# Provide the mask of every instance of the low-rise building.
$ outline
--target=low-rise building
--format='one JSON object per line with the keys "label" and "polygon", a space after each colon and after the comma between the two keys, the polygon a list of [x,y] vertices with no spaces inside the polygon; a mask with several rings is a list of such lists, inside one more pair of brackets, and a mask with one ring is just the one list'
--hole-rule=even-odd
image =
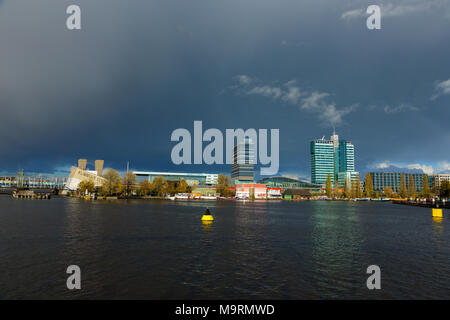
{"label": "low-rise building", "polygon": [[270,199],[281,199],[282,197],[282,189],[280,188],[267,188],[267,198]]}
{"label": "low-rise building", "polygon": [[264,184],[237,184],[236,187],[236,197],[239,198],[243,199],[247,198],[249,199],[253,197],[256,199],[265,199],[267,194],[266,185]]}

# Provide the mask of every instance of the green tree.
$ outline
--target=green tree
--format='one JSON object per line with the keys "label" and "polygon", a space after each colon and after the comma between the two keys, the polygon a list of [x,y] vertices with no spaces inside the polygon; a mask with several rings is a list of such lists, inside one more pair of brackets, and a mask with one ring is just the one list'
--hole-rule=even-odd
{"label": "green tree", "polygon": [[162,176],[158,176],[154,178],[152,185],[152,193],[158,195],[158,196],[162,196],[166,194],[168,191],[168,183]]}
{"label": "green tree", "polygon": [[401,175],[399,191],[399,194],[401,198],[404,198],[408,196],[408,194],[406,186],[406,181],[404,173],[401,174]]}
{"label": "green tree", "polygon": [[333,192],[332,188],[331,175],[329,174],[326,181],[326,193],[328,198],[331,198],[332,196],[332,192]]}
{"label": "green tree", "polygon": [[79,183],[78,188],[79,192],[84,194],[86,190],[90,193],[94,192],[96,190],[94,181],[90,179],[86,180],[83,180]]}
{"label": "green tree", "polygon": [[106,179],[104,182],[102,186],[102,194],[107,195],[117,194],[119,190],[121,183],[121,179],[119,175],[116,170],[112,169],[110,169],[102,176]]}
{"label": "green tree", "polygon": [[446,199],[450,197],[450,181],[442,181],[439,190],[439,197],[442,199]]}
{"label": "green tree", "polygon": [[372,176],[370,173],[365,174],[364,185],[365,196],[368,197],[372,197],[374,192]]}
{"label": "green tree", "polygon": [[424,174],[422,180],[422,188],[421,193],[422,197],[427,198],[431,197],[430,196],[430,190],[429,186],[428,177],[426,174]]}
{"label": "green tree", "polygon": [[408,189],[408,197],[410,197],[415,198],[416,194],[415,186],[415,182],[412,174],[409,174]]}

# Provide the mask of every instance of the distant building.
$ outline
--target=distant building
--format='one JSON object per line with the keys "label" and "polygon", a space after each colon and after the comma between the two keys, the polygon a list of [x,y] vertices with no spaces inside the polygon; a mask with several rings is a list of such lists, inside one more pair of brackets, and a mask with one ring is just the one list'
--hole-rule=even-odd
{"label": "distant building", "polygon": [[307,182],[286,177],[268,177],[263,179],[258,182],[259,183],[267,185],[267,187],[272,188],[281,188],[283,191],[289,189],[299,189],[308,190],[314,192],[320,192],[323,187],[319,184],[314,184]]}
{"label": "distant building", "polygon": [[68,190],[73,191],[77,190],[80,182],[86,180],[93,180],[95,187],[101,187],[106,180],[101,175],[102,173],[104,160],[95,160],[95,170],[87,170],[87,159],[78,159],[78,167],[72,167],[69,176],[65,185],[64,189]]}
{"label": "distant building", "polygon": [[237,184],[236,187],[236,197],[241,198],[251,198],[253,195],[255,199],[262,199],[266,198],[266,191],[267,193],[266,185],[262,184]]}
{"label": "distant building", "polygon": [[443,181],[450,181],[450,174],[432,174],[434,175],[429,175],[429,183],[433,186],[440,187]]}
{"label": "distant building", "polygon": [[134,171],[134,174],[138,177],[143,177],[147,179],[152,183],[155,178],[161,175],[165,180],[170,181],[177,181],[181,179],[185,180],[189,186],[204,185],[212,186],[217,184],[218,174],[202,173],[186,173],[164,172],[156,172],[138,171]]}
{"label": "distant building", "polygon": [[339,136],[334,132],[329,141],[324,139],[324,138],[311,141],[310,147],[311,159],[311,183],[316,184],[325,185],[329,175],[332,183],[332,184],[342,188],[344,185],[346,179],[354,180],[358,174],[355,170],[355,153],[354,146],[350,141],[344,140],[339,140]]}
{"label": "distant building", "polygon": [[254,147],[254,143],[250,138],[246,137],[235,145],[233,149],[231,171],[231,179],[234,184],[245,183],[249,183],[254,181],[254,168],[255,160]]}
{"label": "distant building", "polygon": [[[389,187],[395,192],[399,192],[400,188],[401,177],[402,173],[386,172],[369,172],[372,176],[374,191],[383,192],[385,187]],[[426,174],[420,173],[411,173],[414,183],[415,191],[420,192],[423,186],[422,181],[423,183],[423,176]],[[408,188],[409,184],[410,173],[404,173],[406,185],[406,188]]]}
{"label": "distant building", "polygon": [[333,141],[321,139],[322,140],[315,140],[311,141],[310,145],[311,161],[311,183],[316,184],[325,185],[329,175],[331,178],[331,182],[334,183],[334,165],[334,150]]}
{"label": "distant building", "polygon": [[310,199],[312,196],[311,192],[307,190],[295,189],[287,189],[284,193],[284,198],[287,199]]}
{"label": "distant building", "polygon": [[269,188],[268,186],[267,191],[267,198],[270,199],[281,199],[282,197],[282,189],[280,188]]}

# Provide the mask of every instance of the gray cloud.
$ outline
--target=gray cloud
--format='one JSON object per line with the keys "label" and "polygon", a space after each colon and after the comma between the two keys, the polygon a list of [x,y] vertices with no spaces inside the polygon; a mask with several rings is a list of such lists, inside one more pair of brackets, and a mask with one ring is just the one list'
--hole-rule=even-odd
{"label": "gray cloud", "polygon": [[[338,109],[335,103],[329,103],[325,100],[331,95],[327,93],[315,91],[309,92],[306,90],[302,89],[297,85],[295,80],[292,80],[281,86],[266,85],[247,86],[251,82],[240,82],[244,86],[234,87],[245,91],[249,95],[260,95],[285,102],[297,106],[302,110],[308,111],[316,114],[323,124],[327,126],[331,126],[342,125],[344,116],[356,110],[357,106],[356,104],[346,107]],[[245,76],[245,79],[250,79],[250,76]],[[236,78],[240,79],[241,75]]]}
{"label": "gray cloud", "polygon": [[443,81],[439,82],[439,81],[435,83],[435,94],[432,95],[430,99],[433,100],[437,99],[439,96],[446,95],[450,94],[450,78],[447,80]]}

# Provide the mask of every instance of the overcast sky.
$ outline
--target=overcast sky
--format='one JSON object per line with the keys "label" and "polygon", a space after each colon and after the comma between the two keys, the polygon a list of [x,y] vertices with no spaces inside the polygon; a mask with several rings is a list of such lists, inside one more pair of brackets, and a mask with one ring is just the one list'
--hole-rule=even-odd
{"label": "overcast sky", "polygon": [[[123,170],[130,159],[132,169],[141,170],[195,172],[231,172],[228,165],[172,165],[170,154],[175,143],[170,141],[171,132],[179,127],[193,130],[193,120],[202,120],[204,128],[257,128],[280,128],[280,174],[304,177],[310,176],[309,140],[331,135],[334,125],[341,138],[350,140],[355,144],[357,170],[363,173],[369,170],[399,168],[419,169],[428,172],[450,172],[450,0],[419,1],[295,0],[184,0],[175,1],[105,0],[0,0],[0,172],[24,171],[51,173],[67,170],[78,158],[105,159],[105,166]],[[77,3],[82,9],[82,30],[70,31],[66,28],[66,7]],[[372,3],[382,7],[381,30],[367,30],[365,10]]]}

